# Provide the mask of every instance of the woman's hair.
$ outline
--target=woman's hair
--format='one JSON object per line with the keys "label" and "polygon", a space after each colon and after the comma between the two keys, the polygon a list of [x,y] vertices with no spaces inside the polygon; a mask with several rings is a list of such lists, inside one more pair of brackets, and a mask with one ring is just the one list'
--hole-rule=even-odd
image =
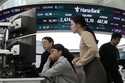
{"label": "woman's hair", "polygon": [[92,31],[94,30],[92,30],[88,27],[84,17],[80,15],[75,15],[77,16],[72,16],[71,19],[72,20],[77,24],[80,24],[81,26],[82,27],[87,31],[91,33],[93,36],[97,44],[98,42],[98,41],[96,37],[94,32]]}
{"label": "woman's hair", "polygon": [[58,51],[62,51],[62,56],[63,56],[68,60],[72,67],[75,72],[76,72],[76,71],[72,63],[72,61],[74,58],[74,56],[70,53],[68,49],[66,49],[63,45],[59,44],[55,44],[52,48],[58,50]]}

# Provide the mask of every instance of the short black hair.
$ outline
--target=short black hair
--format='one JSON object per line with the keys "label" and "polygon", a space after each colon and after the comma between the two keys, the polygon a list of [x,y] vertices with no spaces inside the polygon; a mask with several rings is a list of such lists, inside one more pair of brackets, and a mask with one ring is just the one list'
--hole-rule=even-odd
{"label": "short black hair", "polygon": [[54,45],[54,41],[53,38],[49,37],[44,37],[43,39],[42,37],[42,41],[44,39],[49,41],[49,43],[53,43]]}
{"label": "short black hair", "polygon": [[112,35],[111,40],[114,39],[118,38],[122,38],[122,34],[117,32],[114,32]]}

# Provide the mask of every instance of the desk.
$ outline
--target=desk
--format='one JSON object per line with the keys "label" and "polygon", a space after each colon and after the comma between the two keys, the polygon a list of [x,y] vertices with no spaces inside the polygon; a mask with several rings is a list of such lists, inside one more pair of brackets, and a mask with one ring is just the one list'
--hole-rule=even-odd
{"label": "desk", "polygon": [[0,49],[0,55],[1,59],[0,64],[0,77],[5,77],[4,73],[5,75],[5,71],[4,71],[7,65],[6,64],[6,56],[9,56],[13,54],[13,53],[8,50],[2,49]]}
{"label": "desk", "polygon": [[46,82],[45,78],[0,78],[0,83],[45,83]]}
{"label": "desk", "polygon": [[6,64],[5,61],[5,56],[13,54],[13,53],[8,50],[6,50],[0,49],[0,56],[2,56],[2,67],[3,69]]}

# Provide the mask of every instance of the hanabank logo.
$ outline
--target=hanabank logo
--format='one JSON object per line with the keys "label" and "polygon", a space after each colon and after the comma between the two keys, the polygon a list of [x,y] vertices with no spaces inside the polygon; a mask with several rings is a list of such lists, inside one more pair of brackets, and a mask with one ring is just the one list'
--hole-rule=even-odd
{"label": "hanabank logo", "polygon": [[82,8],[78,6],[74,8],[77,13],[81,12],[82,13],[95,13],[100,14],[101,10],[100,9],[88,8]]}

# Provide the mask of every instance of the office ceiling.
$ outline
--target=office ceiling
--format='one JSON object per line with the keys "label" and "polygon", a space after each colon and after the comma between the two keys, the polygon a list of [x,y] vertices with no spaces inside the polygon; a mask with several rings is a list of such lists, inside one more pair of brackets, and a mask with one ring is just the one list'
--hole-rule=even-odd
{"label": "office ceiling", "polygon": [[26,0],[26,3],[29,4],[35,4],[42,3],[46,3],[51,2],[49,3],[54,2],[61,2],[74,3],[81,3],[86,4],[86,3],[90,4],[103,5],[105,6],[117,8],[125,10],[125,0]]}
{"label": "office ceiling", "polygon": [[[12,6],[27,5],[36,4],[51,3],[79,3],[88,4],[103,5],[105,6],[117,8],[125,10],[125,0],[4,0],[0,0],[0,6],[2,6],[2,4],[6,2],[7,1],[8,3],[6,4],[13,4],[11,6],[5,5],[4,6],[6,6],[5,9],[8,7],[12,7],[10,6],[14,7]],[[14,4],[16,5],[13,5]],[[4,7],[3,8],[4,10]]]}
{"label": "office ceiling", "polygon": [[1,5],[7,1],[8,0],[0,0],[0,5]]}

